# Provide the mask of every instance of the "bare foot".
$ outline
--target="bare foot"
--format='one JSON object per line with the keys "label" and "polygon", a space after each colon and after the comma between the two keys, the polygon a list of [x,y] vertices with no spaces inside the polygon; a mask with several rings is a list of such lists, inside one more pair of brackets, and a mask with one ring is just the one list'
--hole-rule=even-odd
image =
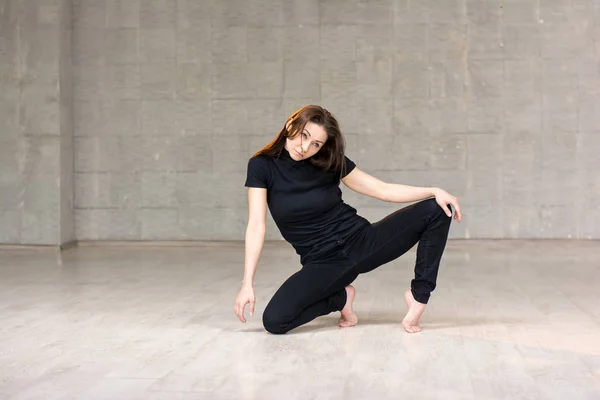
{"label": "bare foot", "polygon": [[355,290],[353,286],[350,285],[345,288],[347,293],[347,298],[346,303],[344,307],[341,311],[341,316],[337,324],[341,327],[347,327],[354,326],[358,323],[358,319],[352,308],[353,303],[355,296]]}
{"label": "bare foot", "polygon": [[415,300],[410,289],[405,292],[404,296],[405,302],[408,308],[408,311],[402,322],[402,325],[407,332],[412,333],[420,332],[419,319],[423,314],[426,308],[426,304],[420,303]]}

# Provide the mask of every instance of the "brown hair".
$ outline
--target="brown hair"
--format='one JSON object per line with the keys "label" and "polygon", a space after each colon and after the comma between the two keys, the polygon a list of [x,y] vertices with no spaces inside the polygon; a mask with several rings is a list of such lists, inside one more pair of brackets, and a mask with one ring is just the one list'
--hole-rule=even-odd
{"label": "brown hair", "polygon": [[[294,138],[303,131],[307,122],[312,122],[322,127],[325,131],[327,135],[327,139],[325,143],[317,153],[307,160],[314,165],[327,171],[333,169],[337,171],[343,171],[345,164],[345,141],[337,120],[331,113],[322,107],[317,105],[306,105],[295,112],[290,116],[277,136],[266,146],[253,155],[255,157],[261,155],[266,155],[275,157],[279,157],[286,143],[286,138]],[[291,120],[290,131],[286,128],[287,123]]]}

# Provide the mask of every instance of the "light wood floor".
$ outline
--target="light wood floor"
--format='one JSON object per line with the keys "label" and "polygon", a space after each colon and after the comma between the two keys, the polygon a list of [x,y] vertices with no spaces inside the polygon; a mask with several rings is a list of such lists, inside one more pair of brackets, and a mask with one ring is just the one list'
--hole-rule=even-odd
{"label": "light wood floor", "polygon": [[402,295],[411,277],[415,249],[399,259],[357,279],[355,309],[360,319],[358,327],[339,329],[335,324],[339,315],[333,313],[280,337],[263,330],[260,318],[267,301],[284,279],[298,268],[298,258],[286,243],[266,243],[256,279],[257,310],[245,326],[233,314],[233,305],[243,274],[243,243],[211,243],[194,247],[80,247],[61,253],[50,250],[0,250],[0,399],[283,399],[570,399],[600,399],[600,243],[591,241],[450,241],[443,259],[438,284],[422,322],[422,333],[406,334],[399,323],[405,313]]}

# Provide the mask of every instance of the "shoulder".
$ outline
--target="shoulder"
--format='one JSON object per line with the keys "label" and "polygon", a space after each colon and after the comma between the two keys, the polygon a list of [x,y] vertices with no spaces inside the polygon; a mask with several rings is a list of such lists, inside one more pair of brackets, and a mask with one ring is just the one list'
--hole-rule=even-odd
{"label": "shoulder", "polygon": [[342,168],[340,172],[340,178],[344,178],[346,176],[356,168],[356,163],[350,158],[346,155],[344,155],[344,158]]}
{"label": "shoulder", "polygon": [[261,163],[263,162],[268,161],[269,157],[266,155],[262,154],[258,154],[250,157],[248,160],[249,163]]}
{"label": "shoulder", "polygon": [[249,158],[248,161],[248,168],[269,168],[272,163],[272,157],[266,155],[258,154],[260,155],[255,155]]}
{"label": "shoulder", "polygon": [[245,186],[265,188],[269,187],[271,180],[271,165],[272,163],[270,157],[262,155],[256,155],[248,158],[247,171]]}

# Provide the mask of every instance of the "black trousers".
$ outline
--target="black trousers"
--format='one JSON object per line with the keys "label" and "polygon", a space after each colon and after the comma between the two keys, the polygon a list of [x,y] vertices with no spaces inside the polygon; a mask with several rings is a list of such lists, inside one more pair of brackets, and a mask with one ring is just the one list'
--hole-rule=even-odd
{"label": "black trousers", "polygon": [[263,314],[263,325],[268,332],[275,334],[283,334],[320,316],[342,310],[346,302],[346,292],[345,287],[352,283],[360,274],[366,273],[397,258],[405,253],[418,243],[414,278],[411,282],[411,290],[415,299],[421,303],[427,303],[436,285],[440,263],[446,244],[451,220],[434,199],[428,199],[398,210],[379,221],[369,225],[349,237],[339,241],[334,249],[325,256],[308,263],[286,280],[276,292],[267,305]]}

